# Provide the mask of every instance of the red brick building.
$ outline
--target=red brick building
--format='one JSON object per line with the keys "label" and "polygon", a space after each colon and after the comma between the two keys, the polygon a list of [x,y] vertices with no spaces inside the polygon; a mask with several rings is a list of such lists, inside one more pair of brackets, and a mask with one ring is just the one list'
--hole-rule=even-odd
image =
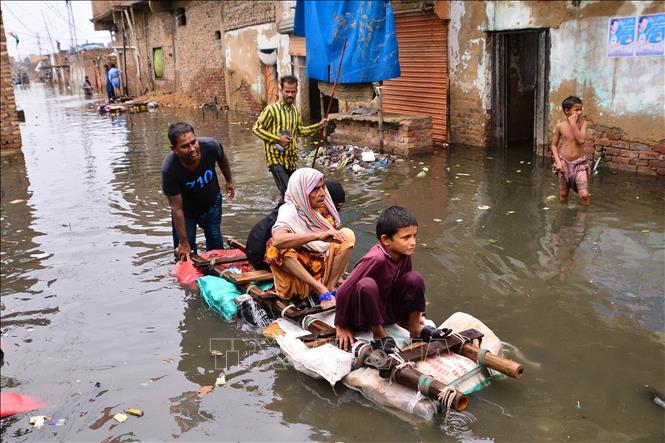
{"label": "red brick building", "polygon": [[7,44],[1,10],[0,13],[0,112],[0,132],[1,136],[0,145],[0,149],[2,153],[21,150],[22,144],[13,86],[10,68],[9,57],[7,49]]}

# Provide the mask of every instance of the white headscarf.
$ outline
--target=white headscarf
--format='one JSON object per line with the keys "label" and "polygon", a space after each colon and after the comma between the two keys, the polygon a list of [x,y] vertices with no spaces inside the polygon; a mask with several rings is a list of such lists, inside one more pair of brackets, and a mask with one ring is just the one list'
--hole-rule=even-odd
{"label": "white headscarf", "polygon": [[[314,188],[325,179],[324,174],[312,168],[302,168],[295,171],[290,178],[285,195],[285,203],[280,207],[277,220],[273,226],[272,232],[285,228],[294,233],[306,233],[319,232],[337,228],[340,224],[339,216],[328,190],[324,187],[325,197],[325,205],[335,222],[335,227],[315,209],[311,207],[309,197]],[[330,243],[322,241],[313,241],[303,246],[307,249],[318,252],[327,252]]]}

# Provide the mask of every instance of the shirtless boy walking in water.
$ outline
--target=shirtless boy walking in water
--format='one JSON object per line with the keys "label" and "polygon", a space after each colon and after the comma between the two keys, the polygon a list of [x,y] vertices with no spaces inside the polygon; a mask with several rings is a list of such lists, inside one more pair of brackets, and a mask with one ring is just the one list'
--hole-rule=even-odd
{"label": "shirtless boy walking in water", "polygon": [[560,187],[560,201],[567,201],[570,188],[579,193],[581,205],[590,205],[588,187],[588,179],[591,171],[589,161],[584,152],[584,147],[587,128],[587,123],[582,114],[582,100],[575,96],[569,96],[562,103],[562,108],[567,119],[556,126],[551,144],[554,160],[553,172],[558,175]]}

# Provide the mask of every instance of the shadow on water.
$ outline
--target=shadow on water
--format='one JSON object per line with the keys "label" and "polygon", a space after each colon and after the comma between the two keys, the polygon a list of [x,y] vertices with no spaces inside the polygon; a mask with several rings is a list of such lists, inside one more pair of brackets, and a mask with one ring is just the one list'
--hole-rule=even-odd
{"label": "shadow on water", "polygon": [[[161,190],[160,168],[169,145],[166,135],[169,122],[192,121],[198,134],[218,137],[230,157],[238,197],[223,204],[223,233],[243,240],[279,197],[265,165],[261,144],[250,134],[253,119],[242,115],[162,108],[156,112],[101,117],[80,97],[62,96],[38,86],[15,93],[28,118],[22,128],[24,155],[2,159],[1,314],[2,347],[7,355],[0,386],[38,397],[47,405],[41,412],[67,421],[64,426],[29,427],[28,414],[2,420],[0,431],[3,440],[229,440],[331,441],[458,440],[530,441],[575,439],[585,441],[663,440],[662,411],[644,393],[644,385],[665,391],[664,218],[665,198],[661,179],[603,172],[591,180],[592,207],[580,207],[574,194],[566,204],[557,200],[557,184],[546,163],[533,157],[530,150],[514,149],[502,153],[462,146],[428,156],[394,162],[385,173],[353,174],[342,171],[325,171],[344,184],[348,200],[340,216],[357,234],[354,262],[375,242],[374,223],[382,208],[394,204],[407,206],[419,220],[419,239],[413,265],[427,281],[428,317],[439,321],[458,310],[478,316],[506,342],[506,354],[526,362],[527,376],[522,382],[507,380],[471,396],[470,410],[454,416],[442,433],[436,425],[403,421],[349,390],[307,378],[285,364],[277,348],[245,325],[225,321],[208,309],[197,293],[181,288],[172,277],[170,211]],[[126,407],[141,407],[146,416],[119,424],[110,417]],[[200,399],[198,389],[213,384],[222,371],[229,382]],[[223,357],[210,356],[211,347],[225,353]],[[426,167],[426,177],[416,177]]]}

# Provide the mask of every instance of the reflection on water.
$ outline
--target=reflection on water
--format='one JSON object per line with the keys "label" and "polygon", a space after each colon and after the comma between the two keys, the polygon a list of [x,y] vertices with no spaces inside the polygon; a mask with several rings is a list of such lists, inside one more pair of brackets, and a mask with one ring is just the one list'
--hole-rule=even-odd
{"label": "reflection on water", "polygon": [[[575,440],[590,441],[663,440],[662,413],[643,392],[645,384],[664,392],[664,193],[661,179],[603,172],[591,180],[592,207],[582,208],[574,201],[561,205],[556,198],[557,184],[545,163],[516,148],[502,154],[457,145],[448,152],[392,163],[387,173],[355,175],[340,171],[327,171],[346,186],[347,202],[340,216],[356,232],[355,261],[375,242],[374,225],[377,214],[388,204],[409,206],[419,220],[419,246],[413,264],[427,279],[428,317],[442,320],[455,311],[466,311],[485,321],[508,345],[507,355],[524,361],[528,374],[522,382],[506,380],[472,396],[469,412],[453,415],[446,428],[400,419],[341,386],[331,389],[326,383],[303,376],[284,363],[279,351],[246,325],[225,321],[208,309],[196,293],[179,288],[171,274],[170,211],[161,190],[160,166],[168,151],[167,124],[180,120],[192,121],[198,133],[219,138],[230,158],[238,196],[224,203],[223,231],[241,239],[273,206],[279,195],[265,166],[261,143],[250,134],[252,119],[242,115],[166,109],[148,113],[100,117],[79,97],[60,96],[35,84],[32,90],[15,92],[28,120],[22,127],[24,156],[2,158],[1,314],[2,348],[7,355],[0,386],[38,397],[48,405],[42,412],[68,421],[65,426],[32,429],[23,415],[1,421],[2,439],[58,440],[315,440],[319,441],[398,440]],[[119,424],[110,417],[126,407],[141,407],[147,415]],[[224,372],[229,383],[199,399],[198,389],[212,384]],[[210,348],[224,351],[224,358],[211,356]],[[430,170],[425,177],[415,177],[425,166]]]}

